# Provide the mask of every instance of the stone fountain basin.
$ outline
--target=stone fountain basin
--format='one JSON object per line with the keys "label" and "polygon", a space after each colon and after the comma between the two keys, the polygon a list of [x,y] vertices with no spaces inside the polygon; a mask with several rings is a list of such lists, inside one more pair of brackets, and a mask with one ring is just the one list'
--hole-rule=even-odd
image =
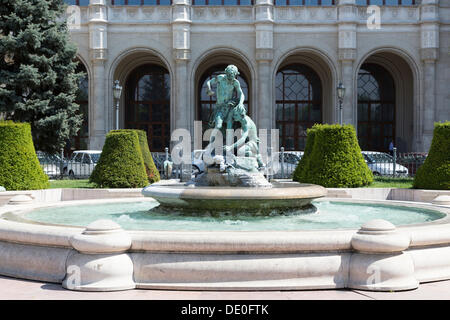
{"label": "stone fountain basin", "polygon": [[[97,221],[84,228],[68,226],[60,226],[5,220],[7,213],[19,214],[42,207],[119,202],[127,202],[142,198],[131,198],[117,199],[123,191],[110,192],[109,199],[61,201],[72,192],[62,192],[59,201],[49,196],[52,191],[40,191],[36,198],[27,203],[0,206],[0,274],[12,277],[58,283],[71,290],[97,291],[123,290],[136,288],[194,290],[297,290],[343,288],[352,288],[377,291],[404,290],[413,289],[423,282],[450,279],[450,208],[425,203],[385,200],[335,199],[341,201],[399,204],[416,208],[433,209],[448,215],[444,218],[420,225],[394,226],[385,221],[370,221],[359,229],[302,231],[221,232],[195,231],[125,231],[109,221]],[[84,195],[93,198],[105,195],[106,190],[86,190]],[[352,193],[371,192],[375,191],[359,189]],[[402,193],[417,193],[416,189],[403,191]]]}
{"label": "stone fountain basin", "polygon": [[202,211],[218,212],[221,211],[236,211],[252,213],[272,213],[275,211],[283,212],[308,207],[314,199],[326,196],[327,192],[326,188],[318,185],[308,184],[303,184],[295,182],[274,182],[272,187],[268,188],[221,187],[217,186],[203,187],[179,183],[175,184],[155,184],[145,187],[142,192],[144,196],[153,198],[159,202],[161,207],[177,210]]}

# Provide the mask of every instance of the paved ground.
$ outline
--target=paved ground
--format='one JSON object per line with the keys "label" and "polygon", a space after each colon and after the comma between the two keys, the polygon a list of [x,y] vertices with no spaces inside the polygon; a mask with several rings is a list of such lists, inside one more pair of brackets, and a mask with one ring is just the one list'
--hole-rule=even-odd
{"label": "paved ground", "polygon": [[400,292],[372,292],[356,290],[325,290],[303,291],[272,291],[268,292],[262,291],[248,291],[244,292],[236,291],[229,292],[207,291],[183,291],[161,290],[134,290],[100,293],[71,291],[64,289],[58,284],[54,284],[22,280],[0,276],[0,300],[119,300],[233,300],[398,300],[450,300],[450,280],[421,284],[418,289]]}

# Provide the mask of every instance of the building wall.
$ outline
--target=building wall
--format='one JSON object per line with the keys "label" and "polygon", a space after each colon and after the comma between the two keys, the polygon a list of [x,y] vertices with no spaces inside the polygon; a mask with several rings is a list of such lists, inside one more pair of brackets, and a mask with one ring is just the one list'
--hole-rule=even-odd
{"label": "building wall", "polygon": [[[128,74],[135,68],[144,63],[154,63],[162,65],[169,71],[171,78],[171,129],[186,128],[192,131],[196,113],[198,76],[206,66],[216,63],[231,62],[242,65],[249,77],[252,117],[260,128],[275,128],[275,76],[280,67],[291,62],[300,62],[311,66],[321,78],[323,87],[323,123],[339,123],[339,114],[336,87],[341,80],[347,89],[343,104],[343,122],[357,126],[357,78],[359,69],[364,62],[382,63],[392,74],[396,82],[396,93],[398,107],[396,125],[400,151],[427,151],[430,146],[434,121],[450,120],[450,0],[423,0],[419,6],[381,6],[381,28],[372,30],[367,27],[368,16],[367,6],[356,6],[354,0],[340,0],[336,6],[310,7],[288,7],[274,6],[271,0],[257,0],[253,6],[191,6],[189,0],[173,0],[172,6],[111,6],[107,0],[91,0],[89,6],[80,8],[80,25],[71,28],[72,39],[78,46],[80,59],[87,67],[90,83],[90,106],[89,123],[90,149],[101,149],[106,133],[115,127],[115,116],[112,88],[113,81],[117,79],[124,83]],[[120,127],[124,125],[123,110],[119,110]],[[121,108],[125,105],[122,94]]]}

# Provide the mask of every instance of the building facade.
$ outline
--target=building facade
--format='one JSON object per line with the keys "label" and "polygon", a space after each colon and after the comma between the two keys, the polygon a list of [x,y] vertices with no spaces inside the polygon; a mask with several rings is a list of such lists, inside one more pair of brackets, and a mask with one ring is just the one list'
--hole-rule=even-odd
{"label": "building facade", "polygon": [[115,102],[113,96],[113,82],[118,79],[123,88],[118,111],[119,128],[138,128],[147,131],[151,151],[162,151],[170,142],[170,133],[177,128],[186,128],[194,135],[194,120],[207,122],[214,100],[205,94],[205,82],[230,64],[236,65],[240,70],[239,80],[244,91],[248,112],[260,129],[279,129],[280,143],[287,150],[303,150],[307,129],[315,123],[339,123],[341,113],[336,88],[341,81],[346,89],[342,105],[342,122],[355,125],[361,149],[387,151],[390,141],[394,142],[400,152],[425,152],[429,150],[435,121],[450,120],[450,0],[378,0],[171,0],[66,0],[77,7],[70,7],[71,38],[78,45],[78,57],[86,73],[81,101],[85,114],[85,126],[77,140],[86,148],[101,149],[107,132],[116,126]]}

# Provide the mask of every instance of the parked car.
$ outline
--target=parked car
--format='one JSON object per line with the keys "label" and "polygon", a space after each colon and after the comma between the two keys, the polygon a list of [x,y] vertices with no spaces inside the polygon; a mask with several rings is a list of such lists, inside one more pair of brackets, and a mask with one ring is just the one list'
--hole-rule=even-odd
{"label": "parked car", "polygon": [[300,161],[304,153],[303,151],[284,151],[284,160],[283,173],[281,169],[282,163],[282,152],[277,152],[275,156],[278,156],[278,162],[269,163],[266,167],[272,168],[273,176],[275,178],[292,178],[293,173],[295,170],[299,161]]}
{"label": "parked car", "polygon": [[43,169],[44,173],[45,173],[50,177],[59,176],[61,171],[60,169],[63,164],[63,160],[57,155],[53,154],[49,154],[45,152],[39,151],[36,152],[36,154],[40,164]]}
{"label": "parked car", "polygon": [[[383,152],[369,151],[362,151],[363,156],[368,166],[374,175],[380,176],[383,175],[394,175],[394,160],[392,156],[388,154]],[[395,166],[395,174],[399,176],[408,176],[408,169],[400,164],[396,163]]]}
{"label": "parked car", "polygon": [[68,174],[70,178],[81,177],[89,177],[96,165],[99,159],[101,154],[101,150],[78,150],[73,152],[72,156],[68,162],[66,167],[64,169],[64,174]]}
{"label": "parked car", "polygon": [[206,168],[205,164],[203,161],[203,154],[205,150],[199,150],[201,149],[197,150],[194,150],[192,153],[192,172],[194,176],[196,176],[201,173],[204,172],[205,172]]}

